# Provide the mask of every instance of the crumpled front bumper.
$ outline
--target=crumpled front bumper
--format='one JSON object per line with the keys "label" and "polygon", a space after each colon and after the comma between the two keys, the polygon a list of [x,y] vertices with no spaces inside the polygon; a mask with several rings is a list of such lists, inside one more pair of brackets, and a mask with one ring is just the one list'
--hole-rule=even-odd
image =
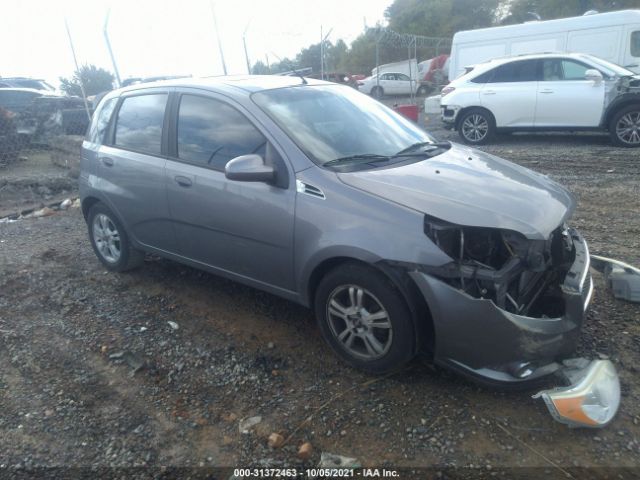
{"label": "crumpled front bumper", "polygon": [[562,368],[561,360],[570,357],[576,346],[585,313],[593,292],[593,283],[589,270],[590,262],[587,244],[577,231],[569,230],[575,250],[575,259],[561,286],[564,304],[564,316],[556,318],[535,318],[518,315],[499,308],[490,300],[475,298],[426,273],[417,270],[409,273],[427,302],[432,317],[435,337],[434,362],[489,384],[511,384],[528,382],[556,372]]}

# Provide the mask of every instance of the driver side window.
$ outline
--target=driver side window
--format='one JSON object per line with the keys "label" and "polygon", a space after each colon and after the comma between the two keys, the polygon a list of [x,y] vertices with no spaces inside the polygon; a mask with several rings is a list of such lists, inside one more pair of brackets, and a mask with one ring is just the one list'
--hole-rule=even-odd
{"label": "driver side window", "polygon": [[226,103],[214,99],[196,95],[184,94],[180,99],[177,128],[178,156],[181,160],[222,171],[228,161],[238,156],[255,153],[265,156],[267,140],[243,114]]}

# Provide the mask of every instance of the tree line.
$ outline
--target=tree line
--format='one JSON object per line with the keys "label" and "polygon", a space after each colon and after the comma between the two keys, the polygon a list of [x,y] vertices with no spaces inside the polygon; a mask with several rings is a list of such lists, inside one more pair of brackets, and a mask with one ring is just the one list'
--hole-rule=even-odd
{"label": "tree line", "polygon": [[[520,23],[533,20],[547,20],[581,15],[590,10],[601,12],[640,7],[640,0],[417,0],[395,0],[384,13],[388,28],[400,33],[433,37],[451,38],[457,31]],[[325,42],[325,72],[359,73],[368,74],[376,65],[376,34],[374,29],[364,30],[349,46],[342,40]],[[260,59],[252,65],[252,73],[257,74],[279,73],[297,68],[311,67],[315,73],[320,72],[320,42],[301,49],[293,58],[287,58],[268,64]],[[404,48],[380,44],[378,53],[380,64],[408,58],[409,52]],[[418,59],[423,60],[448,51],[447,47],[443,49],[427,48],[418,49]]]}

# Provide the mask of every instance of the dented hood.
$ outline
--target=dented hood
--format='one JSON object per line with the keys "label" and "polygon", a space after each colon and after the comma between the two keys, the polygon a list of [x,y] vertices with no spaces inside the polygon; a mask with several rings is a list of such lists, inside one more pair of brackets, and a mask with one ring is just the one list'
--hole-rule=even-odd
{"label": "dented hood", "polygon": [[509,229],[519,232],[531,239],[547,239],[552,231],[571,215],[575,206],[575,200],[567,190],[549,178],[495,156],[453,143],[449,150],[437,156],[406,165],[337,174],[340,180],[351,186],[437,218],[460,225]]}

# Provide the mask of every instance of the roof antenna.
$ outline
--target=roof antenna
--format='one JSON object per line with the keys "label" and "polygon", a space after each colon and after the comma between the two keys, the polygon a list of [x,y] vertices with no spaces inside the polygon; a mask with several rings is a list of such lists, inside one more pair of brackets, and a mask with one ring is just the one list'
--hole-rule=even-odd
{"label": "roof antenna", "polygon": [[308,83],[304,76],[294,68],[292,63],[289,60],[285,61],[283,60],[274,52],[271,53],[278,59],[281,64],[283,63],[290,68],[292,72],[296,74],[301,80],[303,85],[304,84],[308,84]]}

